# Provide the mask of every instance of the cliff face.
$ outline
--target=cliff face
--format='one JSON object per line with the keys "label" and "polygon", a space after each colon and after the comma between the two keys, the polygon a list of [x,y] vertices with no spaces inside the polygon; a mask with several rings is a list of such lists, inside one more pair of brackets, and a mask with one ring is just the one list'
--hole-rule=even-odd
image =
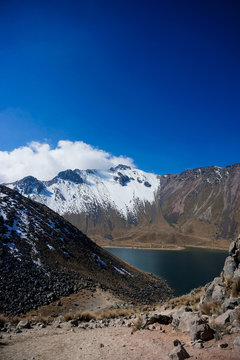
{"label": "cliff face", "polygon": [[76,170],[66,170],[50,181],[41,182],[35,178],[29,177],[8,185],[22,194],[46,205],[63,216],[101,245],[113,246],[160,247],[181,244],[223,247],[227,248],[240,231],[240,164],[221,168],[214,166],[187,170],[179,174],[172,174],[159,176],[121,165],[106,171],[88,170],[84,171]]}

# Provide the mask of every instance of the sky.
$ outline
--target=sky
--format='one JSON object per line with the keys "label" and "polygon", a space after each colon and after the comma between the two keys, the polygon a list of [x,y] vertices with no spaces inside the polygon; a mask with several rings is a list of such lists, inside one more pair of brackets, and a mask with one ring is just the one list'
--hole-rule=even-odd
{"label": "sky", "polygon": [[22,1],[0,0],[0,181],[6,179],[11,180],[35,173],[37,167],[44,177],[50,178],[52,173],[71,167],[78,168],[106,167],[119,162],[134,165],[143,170],[159,174],[178,173],[187,169],[213,165],[224,166],[239,162],[240,98],[240,2],[232,0],[157,0],[139,1],[111,0]]}

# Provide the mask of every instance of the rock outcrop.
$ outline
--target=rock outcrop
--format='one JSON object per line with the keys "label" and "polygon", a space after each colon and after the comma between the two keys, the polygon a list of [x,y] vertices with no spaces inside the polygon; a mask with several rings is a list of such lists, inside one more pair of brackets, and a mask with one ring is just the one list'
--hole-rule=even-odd
{"label": "rock outcrop", "polygon": [[[240,265],[240,235],[236,240],[231,243],[229,249],[229,255],[226,259],[223,269],[219,277],[215,278],[212,282],[199,289],[194,289],[190,294],[182,296],[182,301],[191,303],[195,305],[182,306],[177,309],[174,305],[174,299],[176,305],[180,303],[181,298],[173,299],[168,303],[162,307],[162,312],[151,317],[151,323],[164,315],[168,315],[174,328],[180,331],[189,333],[191,341],[191,345],[199,348],[203,348],[203,343],[214,338],[218,341],[223,335],[230,334],[240,333],[240,279],[239,275]],[[198,299],[195,303],[192,298],[199,293]],[[172,356],[177,356],[175,350]],[[224,348],[224,344],[220,346]]]}
{"label": "rock outcrop", "polygon": [[231,243],[229,249],[229,255],[226,259],[223,269],[219,277],[215,278],[211,283],[206,286],[206,290],[205,294],[201,299],[200,303],[203,308],[212,307],[214,311],[214,306],[219,307],[221,314],[215,319],[215,323],[220,326],[228,325],[235,326],[238,316],[240,321],[240,254],[240,235],[236,240]]}

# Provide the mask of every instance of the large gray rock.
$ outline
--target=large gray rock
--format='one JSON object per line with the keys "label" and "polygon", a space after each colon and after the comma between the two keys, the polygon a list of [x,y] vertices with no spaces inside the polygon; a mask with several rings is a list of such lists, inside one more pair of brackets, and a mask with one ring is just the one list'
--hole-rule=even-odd
{"label": "large gray rock", "polygon": [[208,324],[202,324],[193,326],[192,327],[190,330],[190,335],[191,341],[195,341],[199,340],[206,341],[213,339],[215,331],[213,329],[212,330]]}
{"label": "large gray rock", "polygon": [[172,316],[157,314],[154,315],[148,319],[147,320],[144,326],[144,328],[149,325],[151,325],[157,323],[167,325],[171,323],[172,321]]}
{"label": "large gray rock", "polygon": [[181,344],[177,346],[169,353],[169,355],[170,359],[175,360],[183,360],[189,358],[190,356],[183,346]]}
{"label": "large gray rock", "polygon": [[17,324],[16,329],[22,330],[20,329],[29,329],[30,327],[30,323],[31,322],[22,320]]}
{"label": "large gray rock", "polygon": [[213,290],[212,295],[212,301],[218,302],[216,301],[218,301],[222,302],[225,298],[226,296],[226,292],[224,287],[219,285],[216,285]]}
{"label": "large gray rock", "polygon": [[239,349],[240,352],[240,336],[239,336],[237,337],[236,337],[233,343],[234,347],[235,348]]}
{"label": "large gray rock", "polygon": [[228,310],[222,314],[217,317],[214,322],[215,322],[215,325],[220,326],[220,327],[226,325],[228,322],[229,324],[230,318],[230,314],[231,314],[233,310],[230,309]]}
{"label": "large gray rock", "polygon": [[230,244],[229,249],[229,255],[233,257],[236,257],[238,255],[240,244],[240,235],[237,239],[237,240],[234,241]]}
{"label": "large gray rock", "polygon": [[198,324],[200,320],[200,316],[199,312],[184,312],[180,318],[179,320],[178,329],[181,331],[190,331],[191,327],[194,325]]}
{"label": "large gray rock", "polygon": [[238,267],[234,272],[233,276],[232,281],[234,281],[238,278],[240,278],[240,267]]}
{"label": "large gray rock", "polygon": [[233,298],[231,299],[227,298],[222,305],[222,308],[226,310],[225,311],[230,309],[232,310],[240,304],[240,298]]}
{"label": "large gray rock", "polygon": [[228,276],[233,277],[234,273],[234,270],[235,272],[237,266],[236,265],[235,259],[231,256],[228,256],[225,261],[224,267],[223,269],[223,273],[224,277]]}
{"label": "large gray rock", "polygon": [[[172,324],[175,328],[179,328],[179,324],[181,328],[184,328],[184,323],[188,322],[188,320],[193,319],[193,313],[191,309],[187,306],[184,306],[173,312],[172,315]],[[187,330],[181,330],[184,331],[189,331]],[[195,316],[194,317],[195,319]]]}
{"label": "large gray rock", "polygon": [[216,277],[211,283],[206,290],[206,291],[205,295],[201,298],[201,304],[205,302],[216,301],[223,301],[226,295],[224,285],[224,283],[221,277]]}
{"label": "large gray rock", "polygon": [[240,318],[240,308],[239,306],[237,307],[233,310],[230,313],[230,320],[229,320],[231,325],[234,327],[239,328],[240,326],[240,322],[239,324]]}
{"label": "large gray rock", "polygon": [[230,256],[234,255],[237,249],[236,242],[237,241],[233,241],[233,243],[232,241],[229,247],[229,254]]}

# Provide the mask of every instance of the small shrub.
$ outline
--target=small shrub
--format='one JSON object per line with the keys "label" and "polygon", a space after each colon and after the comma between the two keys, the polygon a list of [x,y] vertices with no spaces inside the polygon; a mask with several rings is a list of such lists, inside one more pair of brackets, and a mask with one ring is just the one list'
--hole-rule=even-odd
{"label": "small shrub", "polygon": [[18,324],[21,319],[22,318],[16,317],[18,316],[14,316],[9,319],[11,324],[15,326]]}
{"label": "small shrub", "polygon": [[142,317],[140,316],[139,316],[134,324],[133,331],[134,332],[138,330],[139,330],[143,329],[144,326],[144,322]]}
{"label": "small shrub", "polygon": [[31,319],[31,320],[36,322],[39,323],[44,323],[42,324],[47,325],[52,322],[52,318],[49,316],[50,317],[46,316],[42,316],[40,313],[35,319]]}
{"label": "small shrub", "polygon": [[5,316],[1,315],[0,316],[0,328],[3,328],[5,324],[8,320]]}
{"label": "small shrub", "polygon": [[71,312],[67,312],[69,313],[64,314],[63,318],[65,322],[66,320],[66,322],[73,319],[74,317],[73,313]]}
{"label": "small shrub", "polygon": [[151,309],[151,307],[147,305],[144,305],[141,309],[142,312],[149,312]]}
{"label": "small shrub", "polygon": [[201,305],[200,306],[199,308],[200,310],[203,314],[211,316],[212,315],[218,315],[222,314],[223,311],[221,307],[221,302],[219,301],[212,301],[210,302],[206,302]]}
{"label": "small shrub", "polygon": [[197,309],[197,307],[199,303],[201,298],[204,294],[204,290],[203,292],[200,288],[198,289],[195,290],[195,291],[188,294],[182,295],[183,296],[173,298],[168,301],[167,305],[171,307],[172,308],[184,306],[190,306],[194,308],[192,309]]}
{"label": "small shrub", "polygon": [[96,319],[96,315],[95,314],[91,312],[86,311],[84,312],[78,312],[74,315],[74,319],[78,321],[85,321],[87,322],[93,319]]}
{"label": "small shrub", "polygon": [[232,284],[232,289],[231,287],[232,293],[232,297],[238,297],[240,293],[240,277],[238,277]]}
{"label": "small shrub", "polygon": [[100,319],[110,319],[117,318],[121,316],[128,316],[135,313],[136,312],[133,308],[131,309],[112,309],[104,310],[98,313],[97,316]]}

